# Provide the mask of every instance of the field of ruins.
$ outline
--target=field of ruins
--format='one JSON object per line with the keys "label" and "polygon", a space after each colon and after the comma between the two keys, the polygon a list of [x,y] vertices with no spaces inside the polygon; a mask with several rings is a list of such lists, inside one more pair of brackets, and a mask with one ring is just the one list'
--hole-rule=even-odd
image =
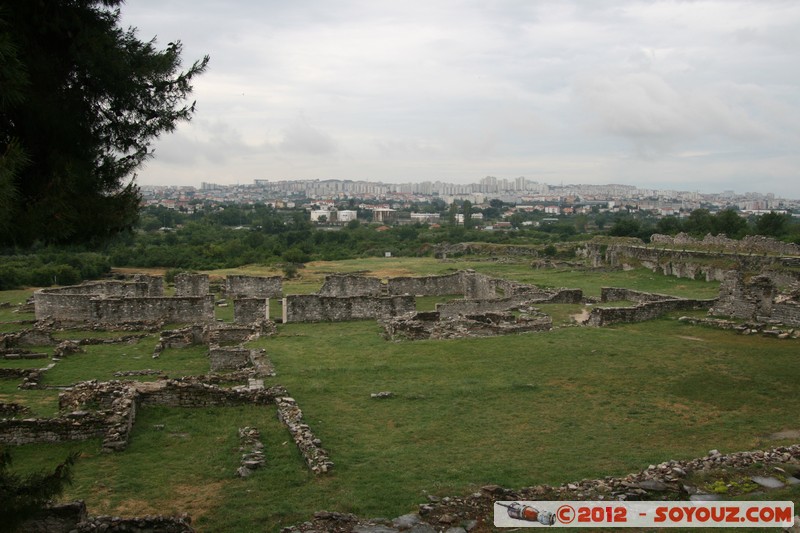
{"label": "field of ruins", "polygon": [[[111,518],[161,521],[174,531],[278,531],[282,528],[350,530],[357,521],[364,532],[404,528],[392,519],[411,513],[434,529],[490,530],[485,503],[502,496],[538,495],[539,499],[683,499],[697,493],[748,499],[800,500],[800,486],[791,484],[800,467],[800,395],[796,394],[800,376],[800,252],[794,247],[757,238],[739,245],[719,240],[698,241],[680,237],[643,242],[605,239],[581,244],[570,260],[541,260],[535,248],[461,245],[436,250],[436,257],[390,257],[307,264],[295,279],[281,279],[279,271],[258,267],[183,274],[166,284],[158,270],[114,272],[114,278],[68,287],[0,292],[0,444],[9,445],[17,472],[51,469],[72,451],[81,453],[63,501],[83,500],[81,531],[112,530]],[[757,475],[776,477],[786,486],[768,492],[748,480]],[[735,455],[749,450],[772,450],[758,455]]]}

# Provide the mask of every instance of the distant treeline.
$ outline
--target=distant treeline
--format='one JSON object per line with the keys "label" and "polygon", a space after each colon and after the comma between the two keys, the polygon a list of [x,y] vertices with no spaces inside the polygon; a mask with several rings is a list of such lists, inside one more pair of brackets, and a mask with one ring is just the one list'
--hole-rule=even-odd
{"label": "distant treeline", "polygon": [[107,254],[91,252],[81,252],[49,248],[35,252],[22,254],[4,255],[0,258],[0,290],[6,290],[29,286],[44,287],[54,285],[66,285],[78,283],[84,280],[97,278],[111,270],[111,264]]}
{"label": "distant treeline", "polygon": [[275,265],[290,274],[299,264],[314,260],[340,260],[383,255],[388,252],[395,256],[432,256],[434,245],[441,243],[477,242],[541,245],[544,256],[556,254],[556,243],[589,239],[595,234],[639,237],[647,242],[653,233],[674,234],[684,232],[700,237],[708,233],[717,234],[723,233],[734,239],[756,233],[800,243],[800,225],[789,216],[773,213],[747,219],[730,209],[713,214],[704,209],[695,210],[686,218],[669,217],[657,218],[648,213],[599,213],[537,220],[535,214],[514,215],[513,229],[490,231],[467,228],[445,222],[441,225],[406,224],[389,227],[378,224],[352,221],[343,226],[315,227],[301,210],[280,211],[264,205],[247,207],[229,206],[225,209],[189,214],[163,208],[148,208],[143,210],[137,227],[131,232],[117,236],[114,240],[90,247],[76,248],[35,247],[26,251],[6,250],[0,258],[0,290],[29,286],[65,285],[99,277],[114,267],[162,267],[171,271],[231,268],[249,264]]}

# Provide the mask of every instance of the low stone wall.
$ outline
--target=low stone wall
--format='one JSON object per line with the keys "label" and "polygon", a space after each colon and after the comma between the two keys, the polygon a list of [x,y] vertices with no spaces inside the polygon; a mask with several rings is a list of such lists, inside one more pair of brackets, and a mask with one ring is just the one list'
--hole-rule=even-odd
{"label": "low stone wall", "polygon": [[251,324],[265,321],[269,319],[269,299],[265,298],[238,298],[233,301],[234,313],[234,322],[237,324]]}
{"label": "low stone wall", "polygon": [[326,297],[315,295],[292,295],[284,298],[284,322],[310,322],[343,321],[387,318],[415,311],[415,296],[396,296],[383,298],[367,297],[352,297],[346,298]]}
{"label": "low stone wall", "polygon": [[210,364],[210,370],[213,372],[219,372],[235,370],[239,370],[246,367],[251,366],[251,358],[249,349],[238,347],[228,347],[212,346],[208,353]]}
{"label": "low stone wall", "polygon": [[584,297],[581,289],[559,289],[547,296],[536,298],[530,300],[531,303],[547,303],[570,304],[582,303]]}
{"label": "low stone wall", "polygon": [[489,313],[478,315],[472,315],[449,317],[440,316],[438,312],[426,312],[404,317],[399,317],[380,322],[384,328],[384,337],[388,340],[412,340],[484,337],[552,330],[552,319],[548,316],[543,314],[516,317],[508,313]]}
{"label": "low stone wall", "polygon": [[226,279],[225,293],[227,297],[232,299],[241,298],[277,298],[281,296],[282,292],[282,278],[278,276],[269,277],[243,276],[238,275],[234,276],[228,275]]}
{"label": "low stone wall", "polygon": [[278,410],[277,415],[279,420],[287,427],[307,465],[315,474],[327,473],[335,464],[330,460],[328,452],[322,448],[322,443],[313,433],[309,427],[304,421],[302,412],[293,398],[286,396],[275,399]]}
{"label": "low stone wall", "polygon": [[206,274],[199,274],[181,273],[176,275],[174,280],[175,292],[175,297],[202,297],[209,294],[209,276]]}
{"label": "low stone wall", "polygon": [[274,403],[276,397],[286,395],[286,390],[279,386],[255,390],[238,390],[226,389],[212,385],[175,380],[163,381],[137,384],[140,407],[152,406],[185,407],[190,408],[240,405],[249,404],[268,405]]}
{"label": "low stone wall", "polygon": [[349,274],[331,274],[326,276],[324,282],[317,295],[332,297],[342,297],[365,296],[378,297],[382,295],[383,285],[380,279],[366,276]]}
{"label": "low stone wall", "polygon": [[390,295],[440,296],[464,294],[463,272],[458,272],[453,274],[438,276],[412,277],[400,277],[390,278],[387,284],[387,288]]}
{"label": "low stone wall", "polygon": [[610,287],[603,287],[601,290],[601,302],[629,301],[641,303],[650,302],[670,300],[674,300],[679,298],[673,296],[634,290],[624,288]]}
{"label": "low stone wall", "polygon": [[0,334],[0,350],[12,349],[18,347],[45,346],[54,346],[59,343],[52,336],[51,332],[33,328],[35,329],[27,329],[17,332]]}
{"label": "low stone wall", "polygon": [[260,327],[251,325],[245,326],[240,326],[220,325],[209,328],[207,337],[209,343],[220,345],[229,345],[243,343],[259,339],[261,332]]}
{"label": "low stone wall", "polygon": [[710,309],[717,300],[705,300],[674,299],[669,300],[646,302],[630,307],[597,307],[593,308],[588,319],[583,324],[590,326],[605,326],[617,323],[629,323],[640,322],[654,319],[668,312],[679,310],[695,310]]}
{"label": "low stone wall", "polygon": [[24,416],[28,414],[30,410],[27,406],[20,404],[11,402],[11,403],[0,402],[0,418],[15,417]]}
{"label": "low stone wall", "polygon": [[55,418],[43,419],[0,419],[0,444],[19,445],[37,443],[53,443],[77,440],[85,440],[97,437],[103,436],[109,428],[109,423],[105,417],[99,414],[82,411],[78,411]]}
{"label": "low stone wall", "polygon": [[437,303],[435,307],[437,313],[443,318],[448,318],[460,315],[473,315],[494,312],[503,312],[521,306],[530,299],[523,296],[516,296],[518,297],[487,299],[457,299],[442,303]]}

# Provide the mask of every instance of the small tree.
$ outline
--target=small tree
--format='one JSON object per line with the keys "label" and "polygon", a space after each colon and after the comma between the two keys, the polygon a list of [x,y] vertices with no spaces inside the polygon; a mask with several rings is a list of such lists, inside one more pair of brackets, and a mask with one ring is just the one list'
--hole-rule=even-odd
{"label": "small tree", "polygon": [[24,476],[7,471],[12,461],[11,456],[7,450],[0,448],[0,524],[3,530],[14,531],[21,523],[37,514],[51,500],[61,494],[65,486],[71,483],[71,468],[80,453],[76,452],[71,454],[51,472],[38,472]]}

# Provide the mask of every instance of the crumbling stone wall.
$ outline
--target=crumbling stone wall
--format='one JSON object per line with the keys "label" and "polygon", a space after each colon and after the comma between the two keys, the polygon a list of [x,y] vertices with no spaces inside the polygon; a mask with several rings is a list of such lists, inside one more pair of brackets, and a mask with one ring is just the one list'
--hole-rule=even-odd
{"label": "crumbling stone wall", "polygon": [[251,350],[239,347],[230,347],[212,346],[209,350],[208,354],[210,363],[210,368],[212,372],[217,372],[242,369],[251,365]]}
{"label": "crumbling stone wall", "polygon": [[281,276],[265,277],[234,275],[230,275],[226,277],[225,295],[229,298],[235,299],[240,298],[276,298],[281,296],[282,292],[282,280]]}
{"label": "crumbling stone wall", "polygon": [[184,272],[176,275],[174,280],[175,292],[175,297],[201,297],[209,294],[209,278],[207,274],[193,274]]}
{"label": "crumbling stone wall", "polygon": [[452,274],[439,276],[409,277],[396,277],[388,279],[387,288],[390,295],[402,295],[433,296],[464,295],[463,271]]}
{"label": "crumbling stone wall", "polygon": [[383,287],[381,280],[371,277],[361,275],[345,274],[331,274],[326,276],[325,280],[317,295],[321,296],[336,297],[369,296],[378,297],[382,295]]}
{"label": "crumbling stone wall", "polygon": [[35,443],[52,443],[79,440],[85,440],[105,435],[110,424],[104,415],[82,411],[78,411],[58,417],[46,419],[0,419],[0,444],[19,445]]}
{"label": "crumbling stone wall", "polygon": [[588,319],[584,323],[584,325],[595,326],[605,326],[617,323],[632,323],[655,319],[668,312],[679,310],[695,310],[710,309],[717,299],[707,300],[677,299],[645,302],[631,307],[597,307],[593,308]]}
{"label": "crumbling stone wall", "polygon": [[87,283],[74,286],[40,290],[34,293],[34,300],[36,319],[40,321],[50,319],[66,322],[89,322],[115,324],[128,322],[157,321],[163,320],[177,322],[211,321],[214,317],[213,296],[198,298],[176,298],[154,297],[148,295],[157,291],[153,283],[110,281],[105,282]]}
{"label": "crumbling stone wall", "polygon": [[361,297],[339,298],[314,295],[289,295],[284,300],[284,322],[311,322],[342,321],[385,318],[415,311],[415,296],[395,296],[383,298],[367,297]]}
{"label": "crumbling stone wall", "polygon": [[252,404],[267,405],[274,403],[275,397],[287,395],[285,389],[279,386],[254,390],[241,390],[225,389],[214,385],[178,380],[163,380],[163,381],[138,384],[140,408],[155,405],[173,407],[210,407]]}
{"label": "crumbling stone wall", "polygon": [[95,323],[116,324],[135,321],[187,323],[194,322],[211,322],[215,320],[214,311],[214,298],[212,294],[203,297],[145,298],[115,298],[93,299],[89,300],[90,310],[89,321]]}
{"label": "crumbling stone wall", "polygon": [[518,307],[530,299],[523,296],[517,296],[509,298],[481,299],[457,299],[442,303],[437,303],[435,307],[440,316],[444,318],[454,317],[460,315],[474,315],[493,312],[503,312]]}
{"label": "crumbling stone wall", "polygon": [[[226,345],[240,344],[246,342],[258,339],[262,331],[260,325],[249,325],[245,326],[213,325],[207,329],[207,342],[211,344]],[[267,328],[267,334],[271,330]]]}
{"label": "crumbling stone wall", "polygon": [[327,451],[322,447],[322,443],[313,433],[308,425],[304,422],[303,413],[293,398],[286,396],[275,399],[278,410],[278,419],[287,427],[307,465],[315,474],[327,473],[335,465],[330,459]]}
{"label": "crumbling stone wall", "polygon": [[516,317],[509,313],[488,313],[477,315],[442,316],[437,312],[422,312],[414,314],[381,321],[384,331],[384,337],[390,340],[407,340],[440,339],[475,337],[484,337],[542,331],[552,330],[552,318],[543,314]]}
{"label": "crumbling stone wall", "polygon": [[144,274],[135,274],[132,278],[134,282],[143,283],[147,284],[147,291],[145,295],[151,297],[160,297],[164,295],[164,278],[160,276],[152,276]]}
{"label": "crumbling stone wall", "polygon": [[465,299],[492,299],[497,298],[496,279],[485,275],[473,272],[465,272],[462,274],[463,292]]}
{"label": "crumbling stone wall", "polygon": [[650,239],[650,243],[669,246],[698,246],[721,249],[731,252],[750,254],[772,254],[788,256],[800,256],[800,246],[792,243],[788,243],[774,239],[770,237],[761,235],[749,235],[740,240],[731,239],[723,234],[715,235],[708,234],[702,239],[696,239],[686,233],[679,233],[673,237],[660,234],[653,234]]}
{"label": "crumbling stone wall", "polygon": [[250,324],[262,322],[269,319],[269,299],[265,298],[238,298],[233,301],[234,311],[234,322],[237,324]]}
{"label": "crumbling stone wall", "polygon": [[748,320],[778,320],[789,325],[800,325],[800,321],[796,314],[798,302],[795,296],[790,294],[780,295],[773,281],[766,275],[754,276],[747,282],[743,273],[738,271],[731,271],[726,274],[724,281],[720,286],[718,302],[711,310],[711,314],[721,316],[728,316]]}
{"label": "crumbling stone wall", "polygon": [[103,281],[83,283],[78,285],[37,290],[33,295],[36,320],[44,320],[50,318],[58,320],[77,322],[83,322],[91,320],[92,310],[90,300],[94,297],[140,298],[148,296],[151,290],[151,284],[147,282],[135,281]]}
{"label": "crumbling stone wall", "polygon": [[0,334],[0,350],[7,350],[19,347],[46,346],[54,346],[59,343],[54,339],[49,331],[35,329],[27,329],[17,332]]}
{"label": "crumbling stone wall", "polygon": [[723,281],[726,271],[734,269],[749,272],[760,272],[769,269],[792,280],[797,280],[797,274],[785,269],[800,266],[799,246],[789,245],[761,236],[754,236],[737,241],[718,236],[709,236],[701,242],[680,234],[673,238],[655,234],[649,246],[638,239],[616,239],[610,243],[596,241],[587,243],[579,250],[579,255],[588,259],[593,267],[608,266],[627,269],[639,266],[671,276],[693,279],[704,278],[708,281]]}
{"label": "crumbling stone wall", "polygon": [[609,287],[603,287],[601,290],[601,302],[629,301],[640,303],[679,299],[673,296],[634,290],[625,288]]}

